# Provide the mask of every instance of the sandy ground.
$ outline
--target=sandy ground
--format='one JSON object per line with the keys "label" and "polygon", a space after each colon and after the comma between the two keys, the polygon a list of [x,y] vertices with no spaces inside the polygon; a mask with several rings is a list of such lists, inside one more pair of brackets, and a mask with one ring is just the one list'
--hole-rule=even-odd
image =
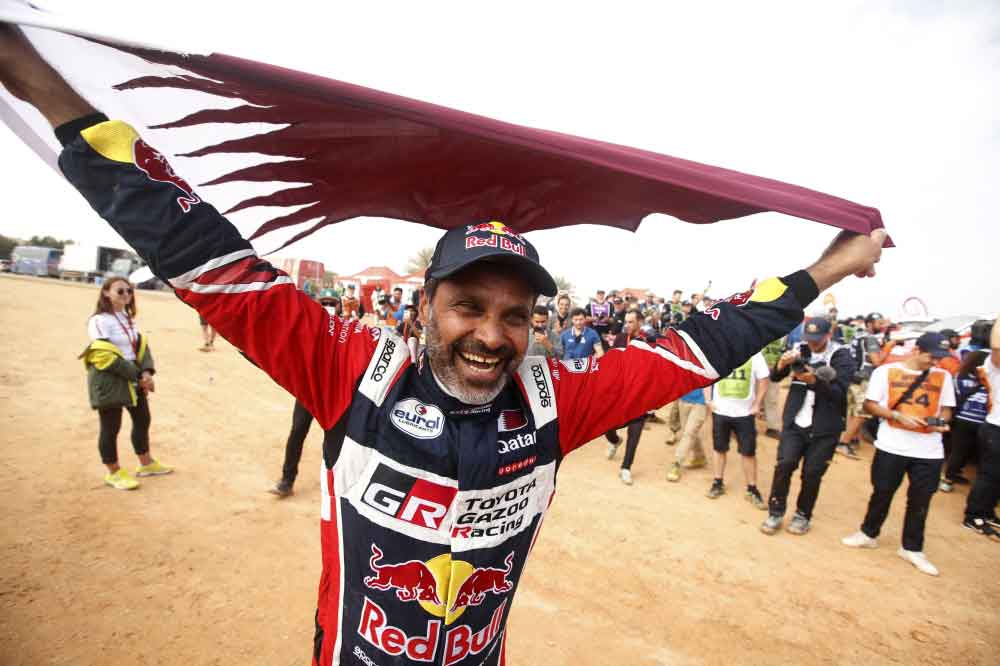
{"label": "sandy ground", "polygon": [[[76,356],[86,343],[85,322],[96,298],[96,288],[0,275],[0,311],[6,333],[0,342],[0,506],[0,665],[57,664],[309,664],[320,557],[318,531],[320,433],[310,432],[296,495],[281,502],[265,491],[278,476],[293,400],[222,341],[216,353],[201,353],[196,315],[169,294],[140,292],[140,320],[158,360],[157,391],[152,398],[153,454],[178,467],[176,475],[146,480],[136,493],[106,489],[96,448],[97,418],[87,405],[83,369]],[[663,426],[655,425],[644,434],[634,469],[635,486],[622,486],[600,440],[569,457],[561,470],[560,490],[513,607],[509,646],[510,663],[554,666],[588,664],[1000,664],[1000,546],[959,526],[966,490],[933,498],[925,550],[942,571],[940,579],[922,575],[895,555],[901,529],[903,497],[897,496],[878,550],[858,552],[841,546],[839,538],[857,529],[869,494],[868,464],[837,458],[826,477],[810,535],[765,537],[756,529],[764,515],[741,499],[742,471],[730,464],[730,493],[715,502],[704,498],[712,476],[706,469],[689,472],[678,485],[663,478],[674,449],[664,446]],[[761,437],[761,485],[767,494],[777,442]],[[135,463],[125,434],[119,441],[122,462]]]}

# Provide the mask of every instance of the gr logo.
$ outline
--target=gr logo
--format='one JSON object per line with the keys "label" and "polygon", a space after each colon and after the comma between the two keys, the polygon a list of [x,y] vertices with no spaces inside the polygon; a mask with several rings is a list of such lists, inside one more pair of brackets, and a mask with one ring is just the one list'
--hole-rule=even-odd
{"label": "gr logo", "polygon": [[361,498],[362,503],[380,512],[400,520],[419,526],[435,530],[439,529],[457,493],[457,488],[442,485],[423,479],[418,479],[379,463],[369,482]]}

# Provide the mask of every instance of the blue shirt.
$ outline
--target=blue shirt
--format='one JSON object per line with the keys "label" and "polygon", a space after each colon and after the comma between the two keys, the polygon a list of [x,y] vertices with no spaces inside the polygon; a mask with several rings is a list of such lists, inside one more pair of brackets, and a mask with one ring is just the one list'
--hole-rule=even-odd
{"label": "blue shirt", "polygon": [[582,358],[586,358],[594,354],[594,346],[600,343],[600,339],[595,330],[585,326],[581,335],[577,336],[572,328],[565,330],[560,337],[563,349],[563,358],[569,359]]}
{"label": "blue shirt", "polygon": [[684,402],[692,404],[705,405],[704,393],[702,388],[697,388],[679,398]]}

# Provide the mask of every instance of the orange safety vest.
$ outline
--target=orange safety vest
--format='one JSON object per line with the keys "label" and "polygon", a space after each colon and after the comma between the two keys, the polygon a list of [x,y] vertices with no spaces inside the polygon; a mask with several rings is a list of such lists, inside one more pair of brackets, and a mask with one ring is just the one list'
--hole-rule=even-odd
{"label": "orange safety vest", "polygon": [[[923,419],[938,416],[946,372],[939,368],[932,368],[924,381],[904,402],[899,402],[901,397],[920,376],[899,367],[893,367],[888,369],[888,406],[903,414]],[[908,427],[890,418],[887,423],[892,427],[918,432],[928,433],[933,431],[928,427]]]}

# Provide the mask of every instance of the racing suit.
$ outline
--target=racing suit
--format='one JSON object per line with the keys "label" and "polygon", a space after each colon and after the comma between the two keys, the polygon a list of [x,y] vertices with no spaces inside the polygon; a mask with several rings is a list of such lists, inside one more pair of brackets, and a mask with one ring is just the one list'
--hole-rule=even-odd
{"label": "racing suit", "polygon": [[558,466],[565,455],[611,428],[719,378],[803,319],[802,308],[817,295],[816,285],[805,272],[768,280],[691,318],[653,344],[636,340],[597,359],[566,362],[528,356],[493,403],[467,406],[449,395],[423,361],[413,364],[405,342],[390,330],[371,329],[335,316],[297,290],[289,277],[260,258],[224,217],[202,199],[127,125],[96,114],[56,128],[64,147],[59,163],[65,175],[183,301],[196,309],[215,329],[306,406],[330,435],[324,442],[321,515],[322,573],[319,589],[314,656],[315,664],[504,664],[505,627],[516,587],[553,495]]}

